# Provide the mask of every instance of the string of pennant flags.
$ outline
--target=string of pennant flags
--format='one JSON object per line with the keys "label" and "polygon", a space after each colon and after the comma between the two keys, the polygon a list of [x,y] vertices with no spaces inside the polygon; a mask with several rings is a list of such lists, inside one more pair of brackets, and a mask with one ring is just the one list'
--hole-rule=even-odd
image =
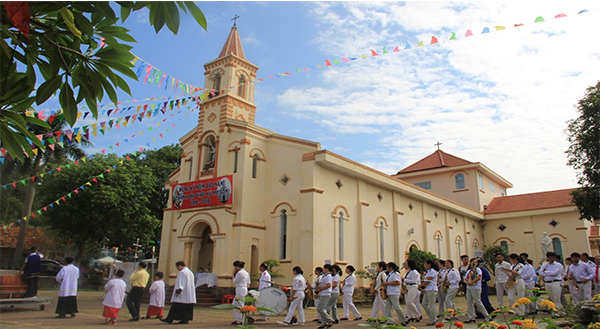
{"label": "string of pennant flags", "polygon": [[[18,184],[26,185],[29,180],[34,181],[43,179],[44,176],[48,174],[52,174],[56,172],[62,172],[65,168],[68,169],[73,165],[79,165],[80,161],[78,160],[72,163],[59,167],[39,173],[34,176],[2,185],[5,190],[12,186],[14,188],[16,188]],[[134,134],[131,137],[123,139],[125,143],[129,143],[131,138],[134,138],[139,135],[142,136],[144,131],[139,132]],[[110,150],[114,150],[115,147],[120,147],[122,143],[118,142],[108,147]],[[158,138],[163,138],[165,133],[161,133],[153,139],[154,142]],[[165,123],[168,119],[163,119],[162,121],[157,123],[156,126],[160,126]],[[151,127],[147,127],[148,131],[152,131],[156,128]],[[106,153],[106,149],[102,149],[100,153],[104,154]],[[170,128],[166,128],[166,133],[170,133]],[[85,157],[81,159],[84,163],[86,159]],[[184,117],[188,117],[189,113],[186,113]],[[183,110],[177,112],[177,114],[182,113]],[[175,123],[170,126],[175,128]],[[171,117],[175,116],[176,114],[171,114]],[[190,111],[194,112],[195,108]],[[146,144],[150,147],[149,143]],[[93,155],[89,157],[93,158]]]}
{"label": "string of pennant flags", "polygon": [[[266,78],[259,78],[255,80],[250,80],[219,90],[196,87],[171,76],[135,55],[133,64],[140,63],[136,73],[139,79],[143,76],[143,83],[157,84],[160,89],[163,85],[166,90],[170,84],[175,90],[180,90],[189,95],[202,91],[201,95],[184,98],[182,100],[192,100],[200,104],[206,99],[218,95],[224,94],[227,90],[250,83],[254,83],[287,76],[312,70],[320,69],[363,59],[374,58],[381,55],[400,52],[401,46],[390,47],[388,51],[386,46],[380,51],[370,50],[370,54],[351,57],[343,57],[339,59],[326,59],[323,64],[287,71],[281,73],[270,75]],[[114,123],[119,130],[122,123],[125,127],[131,118],[133,123],[137,119],[141,121],[143,117],[138,114],[135,119],[133,115],[125,117],[125,121],[121,118],[93,124],[77,128],[70,129],[63,132],[58,132],[60,141],[52,143],[46,148],[54,149],[57,144],[62,147],[65,135],[70,141],[74,137],[79,143],[83,134],[88,139],[90,131],[88,127],[92,126],[92,135],[97,136],[96,126],[100,125],[100,133],[104,134],[107,123],[110,131]],[[475,36],[471,29],[467,29],[463,37],[457,37],[457,32],[451,32],[451,36],[446,40],[433,36],[427,45],[422,39],[416,46],[408,42],[401,48],[405,50],[432,45],[442,43]],[[530,23],[517,23],[510,27],[499,25],[484,28],[478,35],[483,35],[504,30],[548,21],[539,15]],[[127,111],[136,108],[139,113],[142,107],[146,110],[148,104],[119,108],[103,111],[109,116],[120,111]],[[160,111],[164,111],[168,104],[172,109],[174,100],[169,100],[165,102],[154,103],[154,105],[163,103]],[[79,112],[78,118],[82,117],[86,118],[89,112]],[[554,19],[565,18],[566,14],[562,13],[554,16]],[[589,12],[589,10],[585,9],[577,12],[577,15]],[[6,156],[6,149],[0,149],[1,155]],[[37,146],[33,145],[34,153],[37,153]],[[0,162],[4,163],[4,157],[0,157]],[[51,113],[50,118],[56,114]],[[28,158],[28,153],[24,152]]]}
{"label": "string of pennant flags", "polygon": [[[127,127],[128,124],[133,124],[137,122],[142,122],[145,117],[149,119],[153,116],[156,117],[159,112],[166,114],[167,110],[171,111],[176,108],[180,109],[181,106],[186,106],[191,101],[197,101],[195,97],[185,97],[183,98],[162,102],[146,104],[137,106],[138,111],[143,110],[143,112],[130,115],[109,120],[72,128],[64,131],[60,130],[55,132],[36,135],[37,138],[45,144],[45,149],[41,149],[36,144],[31,143],[32,150],[35,156],[41,150],[44,152],[49,149],[53,151],[57,146],[63,148],[65,142],[70,143],[75,141],[80,142],[83,136],[88,140],[90,139],[90,133],[96,138],[99,132],[103,135],[113,129],[113,126],[120,130],[121,126]],[[59,114],[54,114],[47,118],[47,122],[51,123],[55,120],[61,120],[62,113],[56,112]],[[0,158],[0,163],[4,164],[5,158],[8,151],[4,148],[0,148],[1,157]],[[112,110],[108,110],[108,115],[113,114]],[[29,157],[28,153],[24,152],[25,156]],[[43,138],[45,136],[50,138]],[[188,106],[188,109],[192,107]]]}
{"label": "string of pennant flags", "polygon": [[[21,221],[27,221],[29,217],[34,218],[38,215],[38,216],[52,208],[56,205],[57,206],[83,191],[85,191],[86,186],[92,187],[92,184],[100,184],[100,179],[104,179],[104,176],[117,169],[117,166],[122,165],[125,160],[130,161],[132,159],[128,156],[127,156],[114,165],[88,180],[87,182],[81,185],[70,192],[55,200],[47,205],[40,208],[32,212],[27,216],[25,216],[15,221],[3,226],[2,229],[6,230],[17,225],[15,223],[21,223]],[[156,136],[164,137],[164,133],[170,133],[171,129],[176,127],[176,122],[166,129],[160,133]],[[140,147],[138,152],[142,152],[144,149],[148,149],[152,146],[149,141],[145,147]],[[134,151],[132,156],[137,156],[138,151]],[[184,117],[181,117],[177,122],[181,121]],[[154,143],[158,137],[153,138]],[[86,162],[85,157],[81,161]],[[186,118],[189,114],[188,112],[185,116]],[[88,157],[93,159],[93,156]]]}
{"label": "string of pennant flags", "polygon": [[[416,44],[412,44],[407,42],[402,46],[383,47],[381,51],[370,50],[370,53],[353,56],[342,57],[337,59],[325,59],[323,64],[319,64],[297,69],[285,71],[270,75],[264,78],[258,78],[254,80],[249,80],[220,90],[196,87],[195,86],[183,83],[179,80],[171,77],[142,59],[136,56],[132,63],[140,62],[142,63],[138,68],[136,73],[139,79],[143,78],[143,83],[156,84],[160,89],[164,85],[165,91],[171,81],[171,87],[192,94],[198,91],[203,92],[198,97],[200,102],[217,95],[220,95],[233,88],[244,85],[248,83],[256,83],[300,73],[330,67],[335,65],[347,63],[361,59],[373,58],[384,54],[401,52],[401,50],[407,50],[466,38],[504,30],[548,21],[544,17],[538,16],[530,23],[517,23],[512,26],[495,25],[491,27],[484,27],[479,34],[474,34],[472,29],[467,29],[463,37],[459,36],[456,32],[450,32],[451,34],[446,41],[433,35],[429,43],[421,40]],[[564,13],[554,15],[553,19],[557,19],[567,17]],[[579,11],[576,15],[589,12],[590,10],[584,9]]]}

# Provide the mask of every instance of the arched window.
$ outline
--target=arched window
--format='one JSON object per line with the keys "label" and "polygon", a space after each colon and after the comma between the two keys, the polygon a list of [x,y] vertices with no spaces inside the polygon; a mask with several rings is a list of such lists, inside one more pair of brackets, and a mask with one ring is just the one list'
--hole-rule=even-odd
{"label": "arched window", "polygon": [[214,168],[216,159],[216,144],[215,137],[212,135],[208,135],[210,136],[207,136],[204,143],[203,166],[203,170],[207,170],[213,168]]}
{"label": "arched window", "polygon": [[509,253],[509,249],[508,242],[506,241],[501,241],[500,246],[505,250],[507,254]]}
{"label": "arched window", "polygon": [[243,97],[244,97],[245,91],[245,82],[246,80],[244,76],[240,76],[238,81],[239,85],[238,86],[238,96]]}
{"label": "arched window", "polygon": [[252,162],[252,178],[256,179],[257,175],[257,169],[259,158],[259,154],[257,153],[255,153]]}
{"label": "arched window", "polygon": [[380,237],[380,252],[381,256],[380,259],[385,259],[385,253],[384,251],[385,249],[384,244],[385,246],[384,239],[384,222],[382,221],[381,220],[379,229]]}
{"label": "arched window", "polygon": [[190,158],[189,161],[189,167],[188,180],[190,181],[192,180],[193,164],[193,158]]}
{"label": "arched window", "polygon": [[479,249],[479,244],[478,240],[474,240],[473,243],[473,245],[474,251],[478,251]]}
{"label": "arched window", "polygon": [[437,257],[440,258],[441,258],[441,244],[442,236],[440,232],[439,231],[434,234],[434,240],[436,240],[436,249]]}
{"label": "arched window", "polygon": [[287,253],[286,254],[287,248],[287,211],[283,208],[280,213],[280,259],[286,259]]}
{"label": "arched window", "polygon": [[339,260],[343,260],[344,258],[344,213],[340,211],[338,220],[339,222],[339,242],[338,240],[339,246]]}
{"label": "arched window", "polygon": [[215,96],[219,95],[219,93],[221,89],[221,74],[219,73],[215,73],[213,77],[213,88],[215,91]]}
{"label": "arched window", "polygon": [[[561,241],[558,237],[554,237],[552,240],[553,249],[556,254],[558,255],[562,255],[562,245]],[[561,257],[561,264],[564,257]]]}
{"label": "arched window", "polygon": [[457,246],[457,251],[459,256],[463,254],[462,250],[463,242],[462,238],[461,236],[457,236],[455,242]]}
{"label": "arched window", "polygon": [[456,189],[464,189],[465,187],[465,179],[464,174],[460,173],[455,175],[455,179]]}
{"label": "arched window", "polygon": [[238,165],[238,163],[239,149],[237,149],[233,152],[234,154],[233,169],[233,173],[237,173]]}

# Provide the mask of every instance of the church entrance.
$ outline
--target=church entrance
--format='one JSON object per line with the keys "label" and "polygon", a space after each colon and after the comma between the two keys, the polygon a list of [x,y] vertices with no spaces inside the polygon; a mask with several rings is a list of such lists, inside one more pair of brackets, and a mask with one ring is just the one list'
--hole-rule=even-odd
{"label": "church entrance", "polygon": [[195,273],[200,267],[206,272],[207,268],[212,273],[214,273],[214,266],[213,262],[214,250],[214,242],[210,239],[211,230],[210,226],[203,222],[199,222],[192,227],[190,231],[190,236],[193,236],[197,238],[194,245],[193,249],[196,256],[192,261],[191,268]]}

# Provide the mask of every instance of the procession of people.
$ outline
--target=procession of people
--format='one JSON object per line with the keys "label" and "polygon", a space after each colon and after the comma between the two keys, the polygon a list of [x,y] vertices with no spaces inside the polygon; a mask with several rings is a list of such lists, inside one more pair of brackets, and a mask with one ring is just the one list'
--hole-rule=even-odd
{"label": "procession of people", "polygon": [[[560,261],[560,255],[548,250],[545,259],[537,269],[527,253],[511,253],[506,260],[502,252],[495,255],[496,262],[490,266],[491,274],[487,270],[482,259],[461,255],[461,265],[457,268],[452,260],[426,260],[422,265],[409,258],[400,266],[393,262],[378,261],[369,289],[373,297],[370,318],[387,318],[388,323],[408,324],[421,322],[425,316],[427,326],[433,326],[445,319],[448,309],[456,309],[456,298],[466,298],[467,318],[463,323],[474,323],[478,317],[488,322],[495,309],[490,302],[488,292],[488,282],[494,278],[492,285],[495,289],[497,307],[503,307],[505,294],[510,306],[516,315],[523,316],[538,312],[535,302],[524,305],[516,302],[522,297],[534,297],[534,288],[541,287],[547,292],[547,299],[554,303],[553,317],[564,316],[565,297],[563,292],[566,285],[574,304],[591,300],[594,295],[600,293],[600,255],[591,260],[587,253],[574,252],[564,259],[565,267]],[[104,309],[103,314],[108,324],[115,325],[124,301],[131,315],[130,321],[140,321],[140,303],[145,290],[149,285],[150,300],[145,319],[155,317],[163,322],[185,324],[193,320],[193,315],[199,276],[194,274],[182,260],[175,263],[178,273],[170,300],[171,304],[167,317],[163,317],[166,288],[162,272],[155,273],[151,284],[145,263],[139,263],[137,269],[129,276],[132,286],[128,293],[123,270],[117,270],[114,277],[105,285]],[[313,321],[319,324],[319,329],[329,328],[343,321],[362,321],[363,317],[354,303],[354,292],[357,287],[356,268],[351,265],[341,266],[330,263],[314,268],[314,282],[308,282],[301,267],[295,265],[292,270],[292,285],[287,299],[288,305],[285,320],[276,322],[282,325],[304,325],[306,321],[304,298],[313,299],[317,314]],[[78,282],[80,274],[71,257],[66,257],[67,266],[63,267],[55,278],[60,284],[59,296],[56,310],[57,318],[75,317],[78,312],[77,301]],[[245,268],[245,262],[238,260],[233,263],[232,281],[235,288],[235,297],[231,304],[242,309],[252,281],[251,274]],[[257,274],[258,291],[278,285],[274,282],[267,263],[261,263]],[[27,278],[34,278],[38,259],[42,257],[34,247],[23,268]],[[243,314],[234,309],[232,325],[244,325]],[[28,293],[34,295],[37,291],[36,282],[30,279]],[[338,312],[338,302],[341,298],[342,313]],[[405,309],[401,304],[401,298],[405,304]]]}

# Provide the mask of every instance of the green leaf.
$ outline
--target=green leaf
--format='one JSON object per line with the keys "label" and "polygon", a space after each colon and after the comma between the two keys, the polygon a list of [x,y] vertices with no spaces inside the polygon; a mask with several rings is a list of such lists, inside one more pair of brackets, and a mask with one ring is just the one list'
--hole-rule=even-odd
{"label": "green leaf", "polygon": [[93,36],[94,32],[94,28],[88,18],[87,18],[83,15],[77,12],[73,12],[74,17],[75,21],[76,24],[83,33],[88,36]]}
{"label": "green leaf", "polygon": [[165,20],[168,28],[176,35],[177,35],[180,24],[180,21],[179,10],[174,2],[164,2],[165,10]]}
{"label": "green leaf", "polygon": [[73,91],[70,85],[66,81],[62,86],[59,96],[59,102],[63,110],[66,119],[69,125],[73,126],[77,119],[77,106],[74,98]]}
{"label": "green leaf", "polygon": [[39,105],[43,103],[51,96],[52,96],[61,85],[62,81],[62,76],[58,75],[45,82],[37,89],[35,101]]}
{"label": "green leaf", "polygon": [[203,29],[207,31],[207,22],[205,17],[202,11],[197,7],[195,3],[191,1],[184,1],[183,3],[185,4],[188,10],[196,21]]}
{"label": "green leaf", "polygon": [[150,12],[149,16],[151,25],[154,26],[156,33],[158,33],[162,28],[165,24],[165,14],[166,10],[163,2],[154,2],[148,6]]}
{"label": "green leaf", "polygon": [[[5,146],[9,154],[14,158],[18,158],[21,162],[24,158],[22,151],[23,151],[23,146],[13,137],[17,133],[11,130],[3,123],[0,127],[0,132],[2,136],[2,145]],[[1,113],[5,111],[0,111]]]}
{"label": "green leaf", "polygon": [[64,7],[59,10],[61,16],[66,24],[70,32],[77,37],[81,39],[82,34],[80,30],[75,26],[73,13],[68,9]]}
{"label": "green leaf", "polygon": [[110,99],[114,104],[117,104],[118,100],[117,95],[114,89],[108,80],[102,79],[100,81],[103,87]]}
{"label": "green leaf", "polygon": [[124,22],[129,16],[132,11],[132,8],[130,8],[126,7],[121,4],[121,21]]}
{"label": "green leaf", "polygon": [[15,104],[8,109],[9,111],[18,112],[22,112],[26,110],[31,108],[32,105],[35,101],[35,97],[31,96]]}

